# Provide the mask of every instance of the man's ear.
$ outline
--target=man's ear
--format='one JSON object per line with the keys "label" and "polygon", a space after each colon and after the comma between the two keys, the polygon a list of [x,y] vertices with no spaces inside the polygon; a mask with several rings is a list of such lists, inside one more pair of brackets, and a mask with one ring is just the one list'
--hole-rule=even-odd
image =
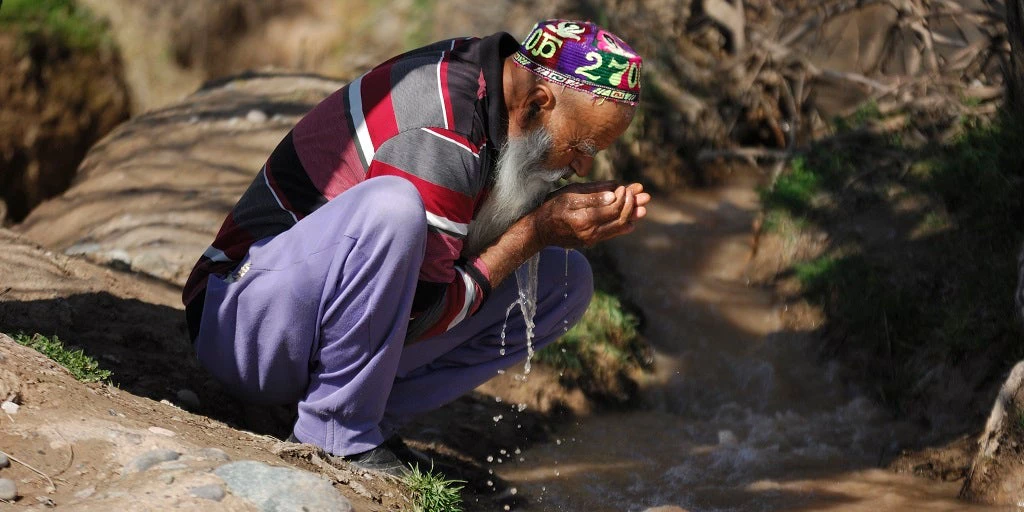
{"label": "man's ear", "polygon": [[543,123],[553,110],[556,104],[557,100],[553,90],[547,82],[539,81],[532,86],[524,101],[524,106],[519,111],[520,115],[517,116],[517,123],[522,130],[527,131],[537,126],[538,123]]}

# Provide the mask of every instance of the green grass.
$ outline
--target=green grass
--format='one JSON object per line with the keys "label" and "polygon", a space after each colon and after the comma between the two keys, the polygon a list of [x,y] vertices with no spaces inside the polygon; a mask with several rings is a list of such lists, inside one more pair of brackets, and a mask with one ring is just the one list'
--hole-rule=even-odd
{"label": "green grass", "polygon": [[99,363],[79,349],[71,349],[67,347],[59,340],[57,336],[47,337],[37,333],[30,336],[23,333],[10,335],[16,342],[39,352],[53,360],[68,370],[78,380],[84,382],[93,382],[106,381],[111,375],[111,371],[100,368]]}
{"label": "green grass", "polygon": [[643,355],[647,346],[639,336],[638,328],[639,320],[635,315],[624,308],[620,300],[608,292],[597,290],[582,319],[558,340],[536,354],[537,361],[555,369],[560,373],[562,382],[580,388],[592,397],[609,398],[622,396],[620,377],[633,368],[644,367]]}
{"label": "green grass", "polygon": [[413,467],[411,473],[403,479],[403,483],[409,488],[413,501],[413,512],[462,512],[461,491],[465,482],[460,480],[449,480],[431,470],[422,472],[417,465]]}
{"label": "green grass", "polygon": [[861,129],[873,122],[881,119],[882,115],[878,105],[874,100],[869,100],[860,105],[852,114],[846,117],[837,117],[833,122],[836,131],[840,133]]}
{"label": "green grass", "polygon": [[93,16],[90,11],[71,0],[5,0],[0,8],[0,27],[12,28],[20,32],[24,38],[55,38],[71,49],[90,51],[110,43],[106,25]]}
{"label": "green grass", "polygon": [[810,210],[812,200],[818,191],[822,180],[820,175],[808,167],[807,160],[803,157],[797,157],[792,161],[790,171],[781,175],[771,187],[760,191],[762,204],[769,210],[782,209],[797,214],[801,214]]}

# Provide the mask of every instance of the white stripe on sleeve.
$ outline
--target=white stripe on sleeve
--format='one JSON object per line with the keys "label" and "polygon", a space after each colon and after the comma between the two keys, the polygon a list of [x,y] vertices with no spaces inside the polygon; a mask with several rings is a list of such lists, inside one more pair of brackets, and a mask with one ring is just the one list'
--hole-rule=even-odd
{"label": "white stripe on sleeve", "polygon": [[467,273],[456,267],[456,271],[462,280],[466,289],[464,303],[459,313],[448,326],[446,330],[450,330],[464,320],[468,313],[471,306],[475,301],[476,293],[475,283]]}
{"label": "white stripe on sleeve", "polygon": [[364,77],[360,76],[348,86],[349,107],[356,133],[357,145],[367,165],[371,163],[375,154],[375,150],[366,123],[361,98],[361,82]]}
{"label": "white stripe on sleeve", "polygon": [[426,213],[427,224],[433,227],[464,236],[468,236],[468,224],[459,223],[427,211]]}

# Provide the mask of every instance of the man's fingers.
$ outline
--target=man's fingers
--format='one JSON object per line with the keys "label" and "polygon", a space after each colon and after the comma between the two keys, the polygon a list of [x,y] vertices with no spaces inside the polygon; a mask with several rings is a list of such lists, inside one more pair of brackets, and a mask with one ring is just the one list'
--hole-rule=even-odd
{"label": "man's fingers", "polygon": [[640,194],[635,194],[636,198],[636,202],[638,206],[645,206],[650,202],[651,198],[650,194],[646,193],[638,193]]}
{"label": "man's fingers", "polygon": [[629,222],[632,215],[633,215],[636,204],[636,200],[632,189],[628,188],[624,192],[624,204],[618,219],[621,224],[625,224]]}

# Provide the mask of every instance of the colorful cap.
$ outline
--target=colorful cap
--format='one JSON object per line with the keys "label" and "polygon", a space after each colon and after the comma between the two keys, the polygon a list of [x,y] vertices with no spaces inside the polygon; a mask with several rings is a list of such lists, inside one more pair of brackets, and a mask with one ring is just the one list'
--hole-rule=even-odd
{"label": "colorful cap", "polygon": [[537,23],[512,57],[518,65],[551,82],[589,93],[596,96],[635,105],[639,100],[642,58],[620,38],[591,22],[574,21],[554,19]]}

